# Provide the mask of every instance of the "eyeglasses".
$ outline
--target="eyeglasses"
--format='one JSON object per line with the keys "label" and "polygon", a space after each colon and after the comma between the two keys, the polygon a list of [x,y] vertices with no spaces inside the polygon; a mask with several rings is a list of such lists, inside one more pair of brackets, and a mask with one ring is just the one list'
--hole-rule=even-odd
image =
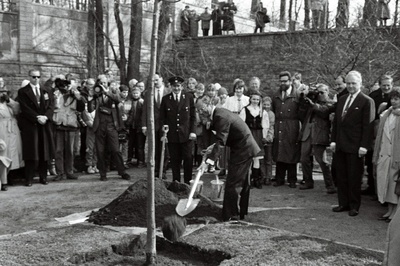
{"label": "eyeglasses", "polygon": [[289,80],[280,80],[280,83],[284,83],[289,82]]}
{"label": "eyeglasses", "polygon": [[42,77],[40,76],[30,76],[34,79],[37,78],[35,79],[40,79]]}

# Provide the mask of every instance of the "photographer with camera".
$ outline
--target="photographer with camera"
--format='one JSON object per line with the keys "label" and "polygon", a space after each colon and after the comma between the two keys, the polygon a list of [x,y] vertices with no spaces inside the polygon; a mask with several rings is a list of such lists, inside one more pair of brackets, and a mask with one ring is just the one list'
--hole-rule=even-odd
{"label": "photographer with camera", "polygon": [[323,84],[317,84],[315,89],[310,89],[307,94],[300,95],[300,102],[302,106],[306,106],[307,109],[301,132],[301,156],[300,160],[302,168],[304,184],[300,185],[300,190],[310,189],[314,189],[314,183],[312,175],[313,162],[312,161],[312,156],[314,156],[322,171],[326,189],[328,194],[332,194],[336,192],[333,182],[331,172],[328,164],[323,159],[325,150],[330,145],[330,123],[329,116],[334,110],[335,106],[329,99],[329,89],[327,85]]}
{"label": "photographer with camera", "polygon": [[54,179],[54,181],[59,181],[63,179],[75,179],[79,178],[73,173],[74,155],[74,145],[76,133],[79,129],[80,124],[79,120],[81,119],[78,112],[83,111],[85,106],[85,99],[78,90],[75,84],[71,84],[70,81],[57,78],[55,81],[54,102],[55,101],[53,118],[55,138],[55,159],[57,176]]}
{"label": "photographer with camera", "polygon": [[93,124],[93,130],[95,133],[95,144],[97,152],[98,167],[100,174],[100,181],[107,181],[106,173],[107,175],[106,154],[106,146],[108,143],[107,152],[110,152],[110,158],[114,158],[118,173],[124,179],[128,180],[132,177],[126,173],[121,153],[119,150],[119,143],[118,132],[125,127],[124,126],[120,112],[117,105],[122,101],[119,93],[113,93],[108,87],[108,81],[105,76],[101,76],[94,88],[94,98],[88,102],[88,112],[96,111],[96,113]]}

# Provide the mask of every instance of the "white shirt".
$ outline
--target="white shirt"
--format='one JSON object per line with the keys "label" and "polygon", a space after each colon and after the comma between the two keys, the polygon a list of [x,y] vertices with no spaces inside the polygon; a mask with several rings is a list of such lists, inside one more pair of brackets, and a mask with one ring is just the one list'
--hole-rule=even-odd
{"label": "white shirt", "polygon": [[31,82],[30,84],[32,89],[35,96],[39,96],[40,98],[40,85],[33,85]]}
{"label": "white shirt", "polygon": [[292,90],[292,86],[290,86],[286,91],[282,91],[282,98],[284,98],[285,94],[287,96],[291,94]]}
{"label": "white shirt", "polygon": [[179,102],[180,101],[181,93],[181,92],[178,94],[173,93],[173,96],[175,100]]}
{"label": "white shirt", "polygon": [[351,99],[351,101],[348,107],[349,108],[353,103],[355,99],[361,91],[361,90],[358,91],[353,94],[348,93],[350,94],[348,95],[343,109],[342,116],[348,103],[350,99],[350,96],[352,96]]}

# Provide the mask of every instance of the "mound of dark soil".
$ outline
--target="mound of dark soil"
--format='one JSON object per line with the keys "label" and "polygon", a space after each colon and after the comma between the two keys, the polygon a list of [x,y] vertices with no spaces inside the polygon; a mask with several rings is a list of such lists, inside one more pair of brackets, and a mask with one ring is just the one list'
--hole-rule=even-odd
{"label": "mound of dark soil", "polygon": [[[132,185],[122,194],[107,205],[96,212],[92,212],[89,217],[88,221],[101,225],[126,226],[130,226],[147,227],[147,180],[143,179],[138,181]],[[180,198],[187,198],[190,190],[188,185],[176,182],[166,182],[159,179],[155,179],[155,211],[156,227],[161,226],[164,217],[176,214],[175,208]],[[203,222],[205,221],[214,222],[221,220],[221,209],[216,206],[211,200],[201,195],[194,195],[200,198],[200,202],[196,209],[185,217],[187,220],[188,224]]]}

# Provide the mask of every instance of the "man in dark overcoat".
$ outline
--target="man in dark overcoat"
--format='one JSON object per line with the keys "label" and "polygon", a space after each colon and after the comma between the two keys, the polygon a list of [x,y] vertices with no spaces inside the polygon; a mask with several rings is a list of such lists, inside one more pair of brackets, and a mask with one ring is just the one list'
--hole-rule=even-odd
{"label": "man in dark overcoat", "polygon": [[228,172],[226,180],[222,216],[224,221],[235,219],[243,219],[247,215],[248,209],[250,190],[250,177],[249,172],[253,159],[260,151],[258,144],[254,139],[248,126],[239,116],[224,108],[217,108],[211,104],[211,100],[207,95],[197,101],[196,106],[200,117],[203,124],[210,123],[210,129],[216,131],[216,141],[212,151],[207,157],[206,163],[213,165],[224,150],[223,147],[226,146],[230,148],[230,160],[228,166]]}
{"label": "man in dark overcoat", "polygon": [[286,172],[287,172],[287,178],[289,183],[289,187],[294,188],[296,187],[297,177],[297,169],[296,165],[299,161],[300,157],[300,145],[299,141],[300,127],[300,123],[298,111],[299,107],[298,94],[292,86],[291,76],[289,72],[285,71],[280,73],[279,77],[280,81],[280,89],[275,94],[272,99],[272,109],[275,114],[275,123],[273,147],[273,158],[276,163],[276,182],[273,186],[280,186],[284,185]]}
{"label": "man in dark overcoat", "polygon": [[53,93],[43,89],[40,85],[40,71],[36,70],[29,70],[29,77],[30,83],[18,91],[18,99],[21,109],[19,116],[19,127],[21,131],[22,144],[23,148],[23,158],[25,162],[25,171],[26,185],[31,187],[36,168],[38,170],[40,181],[44,185],[48,184],[47,177],[47,161],[54,158],[54,147],[51,121],[53,116],[54,108],[54,104]]}
{"label": "man in dark overcoat", "polygon": [[192,177],[193,156],[192,152],[195,138],[196,140],[195,127],[196,118],[193,94],[184,92],[182,92],[183,87],[182,84],[185,81],[180,77],[173,77],[168,80],[172,87],[172,92],[163,97],[160,109],[160,120],[162,125],[169,127],[167,138],[168,138],[168,146],[173,177],[173,180],[180,182],[181,178],[180,173],[180,168],[183,160],[184,174],[184,182],[188,184]]}

